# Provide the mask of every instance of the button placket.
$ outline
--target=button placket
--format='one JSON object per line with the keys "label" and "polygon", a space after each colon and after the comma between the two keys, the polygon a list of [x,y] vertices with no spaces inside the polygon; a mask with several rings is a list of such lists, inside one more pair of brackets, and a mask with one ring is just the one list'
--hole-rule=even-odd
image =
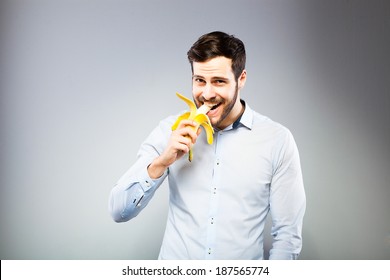
{"label": "button placket", "polygon": [[218,191],[220,179],[220,171],[219,173],[220,159],[219,154],[221,133],[217,133],[214,141],[215,145],[214,154],[213,175],[210,190],[210,207],[208,217],[207,235],[206,252],[206,259],[215,259],[215,253],[214,251],[216,240],[217,221],[218,205],[219,198]]}

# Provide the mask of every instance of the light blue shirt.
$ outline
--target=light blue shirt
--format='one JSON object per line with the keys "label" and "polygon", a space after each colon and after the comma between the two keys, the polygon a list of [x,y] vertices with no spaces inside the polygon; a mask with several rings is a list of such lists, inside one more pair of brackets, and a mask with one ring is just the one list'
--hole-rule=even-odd
{"label": "light blue shirt", "polygon": [[184,156],[173,164],[159,179],[154,180],[149,177],[146,167],[164,150],[171,133],[171,126],[178,116],[170,117],[160,122],[141,146],[136,162],[120,179],[110,193],[109,209],[115,222],[125,222],[136,216],[146,206],[161,183],[168,177],[169,183],[169,209],[165,234],[158,259],[263,259],[264,224],[268,213],[272,214],[272,227],[273,243],[270,252],[270,259],[296,259],[301,251],[302,243],[302,225],[306,203],[299,156],[295,142],[290,131],[283,126],[255,112],[247,105],[239,122],[221,131],[215,131],[213,145],[206,143],[206,135],[203,130],[193,148],[194,156],[192,163],[188,161],[188,157]]}

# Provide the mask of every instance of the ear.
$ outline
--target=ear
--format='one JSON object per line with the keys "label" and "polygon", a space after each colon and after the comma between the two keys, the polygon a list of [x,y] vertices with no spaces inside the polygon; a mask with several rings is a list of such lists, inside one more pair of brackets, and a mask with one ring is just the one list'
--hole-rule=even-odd
{"label": "ear", "polygon": [[239,78],[238,79],[238,88],[239,90],[244,87],[246,80],[247,73],[245,69],[244,69],[241,74]]}

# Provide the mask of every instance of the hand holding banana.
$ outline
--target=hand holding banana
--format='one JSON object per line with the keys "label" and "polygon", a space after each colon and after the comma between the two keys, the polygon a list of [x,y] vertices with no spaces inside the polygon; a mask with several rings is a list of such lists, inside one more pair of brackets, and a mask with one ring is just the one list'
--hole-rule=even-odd
{"label": "hand holding banana", "polygon": [[176,120],[172,127],[172,133],[167,146],[163,153],[152,162],[148,167],[148,172],[151,178],[159,178],[167,168],[186,153],[189,153],[188,159],[192,162],[193,156],[192,147],[196,141],[198,134],[198,130],[200,126],[203,126],[207,135],[207,142],[212,145],[213,139],[213,132],[214,132],[207,114],[210,109],[210,107],[206,105],[202,105],[198,110],[193,101],[177,93],[177,96],[188,104],[190,108],[190,111],[183,114]]}
{"label": "hand holding banana", "polygon": [[[191,120],[196,124],[193,126],[191,126],[194,132],[197,132],[200,126],[204,128],[206,132],[208,145],[213,143],[213,135],[214,131],[212,127],[209,119],[206,113],[211,109],[208,105],[204,104],[197,109],[195,104],[193,101],[178,93],[176,93],[177,96],[185,102],[186,102],[190,109],[190,111],[185,113],[178,117],[178,118],[172,126],[172,130],[175,131],[183,120]],[[191,163],[193,157],[193,151],[191,147],[189,150],[189,156],[188,158]]]}

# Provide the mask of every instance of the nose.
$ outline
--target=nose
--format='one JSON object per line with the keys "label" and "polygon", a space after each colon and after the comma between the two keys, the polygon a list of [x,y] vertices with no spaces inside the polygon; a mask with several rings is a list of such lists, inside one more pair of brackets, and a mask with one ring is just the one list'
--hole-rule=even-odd
{"label": "nose", "polygon": [[211,84],[206,84],[203,89],[202,96],[204,100],[210,100],[216,97],[216,94]]}

